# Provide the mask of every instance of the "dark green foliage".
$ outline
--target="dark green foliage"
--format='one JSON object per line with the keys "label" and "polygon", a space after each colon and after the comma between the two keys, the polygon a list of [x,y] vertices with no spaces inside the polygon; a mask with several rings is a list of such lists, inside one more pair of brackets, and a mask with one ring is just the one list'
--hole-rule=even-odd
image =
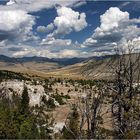
{"label": "dark green foliage", "polygon": [[78,113],[76,105],[73,105],[71,114],[70,115],[68,119],[69,120],[67,124],[66,123],[66,127],[65,125],[62,131],[62,138],[65,139],[77,139],[79,136],[79,113]]}
{"label": "dark green foliage", "polygon": [[63,100],[64,97],[61,95],[57,93],[55,94],[52,95],[52,96],[60,105],[64,105],[65,103]]}
{"label": "dark green foliage", "polygon": [[27,119],[23,121],[21,125],[20,126],[19,138],[24,139],[29,139],[38,138],[39,136],[38,129],[37,129],[35,120],[34,116],[29,116],[31,117],[27,117]]}
{"label": "dark green foliage", "polygon": [[24,86],[23,92],[21,98],[20,112],[22,114],[24,114],[28,112],[29,110],[28,111],[29,107],[29,99],[28,90],[26,86]]}
{"label": "dark green foliage", "polygon": [[62,96],[66,99],[71,99],[71,97],[67,94],[67,95]]}
{"label": "dark green foliage", "polygon": [[52,130],[48,127],[52,126],[53,122],[49,123],[50,117],[43,112],[44,108],[42,107],[38,107],[30,108],[29,103],[29,98],[28,94],[27,87],[24,87],[24,88],[21,99],[18,95],[17,95],[13,93],[12,97],[12,101],[11,101],[8,99],[1,99],[0,102],[0,139],[50,139],[51,137]]}
{"label": "dark green foliage", "polygon": [[45,79],[44,83],[45,81],[45,84],[43,86],[46,94],[48,94],[48,92],[52,91],[52,86],[48,79]]}
{"label": "dark green foliage", "polygon": [[46,100],[46,96],[43,96],[42,98],[42,102],[46,105],[47,109],[54,109],[56,107],[54,101],[54,99],[52,98],[48,98],[50,99]]}
{"label": "dark green foliage", "polygon": [[15,124],[14,123],[11,117],[11,113],[13,112],[10,112],[10,109],[7,104],[1,101],[0,102],[0,139],[1,139],[17,138],[18,136],[18,131]]}
{"label": "dark green foliage", "polygon": [[22,73],[18,73],[5,70],[0,70],[0,78],[3,79],[13,79],[26,80],[30,80],[27,76],[23,76],[23,74]]}

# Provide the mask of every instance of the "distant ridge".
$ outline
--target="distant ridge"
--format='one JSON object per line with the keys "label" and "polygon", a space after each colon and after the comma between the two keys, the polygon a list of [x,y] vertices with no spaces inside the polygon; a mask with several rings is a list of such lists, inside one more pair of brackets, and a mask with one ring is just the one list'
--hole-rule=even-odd
{"label": "distant ridge", "polygon": [[33,62],[42,63],[46,62],[57,63],[60,65],[66,66],[69,65],[73,65],[73,64],[81,62],[87,59],[88,58],[75,58],[77,57],[71,58],[52,58],[52,59],[45,57],[39,57],[35,56],[29,57],[24,57],[20,58],[10,57],[4,55],[0,55],[0,61],[3,62],[14,63],[18,63]]}
{"label": "distant ridge", "polygon": [[29,73],[32,75],[42,75],[43,77],[48,76],[62,76],[69,77],[73,76],[74,78],[78,76],[79,78],[83,77],[90,78],[94,77],[101,78],[106,78],[107,75],[110,74],[109,70],[107,66],[108,62],[112,61],[115,56],[113,55],[99,56],[95,56],[87,58],[52,58],[52,59],[45,57],[36,57],[38,56],[27,57],[17,58],[0,55],[0,70],[6,70],[16,72]]}

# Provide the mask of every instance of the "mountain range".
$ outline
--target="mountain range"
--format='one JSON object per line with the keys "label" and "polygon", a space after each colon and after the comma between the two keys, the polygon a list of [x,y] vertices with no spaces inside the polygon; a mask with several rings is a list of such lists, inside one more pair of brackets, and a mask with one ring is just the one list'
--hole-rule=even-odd
{"label": "mountain range", "polygon": [[[43,77],[47,75],[51,76],[52,75],[58,75],[56,76],[65,75],[63,76],[73,75],[73,71],[76,77],[81,77],[83,72],[81,71],[85,69],[84,67],[88,66],[92,62],[100,62],[107,59],[113,57],[111,56],[94,57],[84,58],[55,58],[49,59],[51,58],[32,56],[34,57],[27,57],[17,58],[0,55],[0,70],[7,70],[16,72],[29,73],[27,74],[39,75],[43,76]],[[89,68],[88,70],[85,71],[89,71]]]}
{"label": "mountain range", "polygon": [[87,59],[88,58],[75,58],[77,57],[73,58],[52,58],[52,59],[45,57],[39,57],[35,56],[29,57],[24,57],[20,58],[10,57],[4,55],[0,55],[0,62],[16,63],[21,63],[32,62],[43,63],[48,62],[53,63],[57,63],[61,66],[71,65],[77,63],[81,62]]}
{"label": "mountain range", "polygon": [[[112,78],[112,75],[113,71],[110,66],[116,66],[118,58],[122,57],[120,56],[113,55],[109,56],[93,57],[87,58],[57,58],[59,59],[54,58],[50,59],[51,58],[32,56],[34,57],[29,57],[15,58],[9,57],[2,55],[0,55],[0,70],[6,70],[11,71],[24,73],[32,75],[35,75],[43,77],[51,77],[49,76],[72,78],[78,78],[101,79],[105,79]],[[139,54],[133,54],[132,57],[135,61],[135,58],[139,56]],[[128,56],[129,55],[125,55],[126,60]]]}

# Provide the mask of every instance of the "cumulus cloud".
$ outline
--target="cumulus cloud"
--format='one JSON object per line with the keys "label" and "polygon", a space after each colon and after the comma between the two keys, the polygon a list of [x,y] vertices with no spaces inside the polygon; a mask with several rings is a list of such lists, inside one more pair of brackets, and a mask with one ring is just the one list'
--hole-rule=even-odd
{"label": "cumulus cloud", "polygon": [[[51,48],[53,46],[61,48],[60,46],[66,47],[67,46],[71,46],[72,42],[70,39],[59,39],[54,36],[53,37],[53,33],[59,34],[62,27],[65,21],[61,20],[61,18],[66,18],[67,21],[70,22],[72,21],[72,25],[65,26],[64,29],[68,30],[66,34],[71,32],[72,31],[79,31],[83,29],[87,26],[85,13],[80,13],[75,11],[70,8],[73,7],[78,7],[86,3],[85,1],[75,0],[68,1],[66,0],[62,1],[50,0],[52,1],[44,0],[10,0],[5,4],[7,5],[0,5],[0,50],[1,54],[5,54],[5,55],[17,57],[28,56],[34,56],[32,55],[40,56],[40,54],[44,54],[45,52],[45,57],[69,57],[76,56],[78,55],[80,51],[73,50],[72,48],[64,49],[62,50],[58,49],[55,51],[50,49],[49,51],[48,46]],[[48,33],[50,33],[46,38],[42,40],[40,44],[35,44],[39,42],[28,42],[32,40],[34,41],[39,39],[39,37],[35,36],[33,31],[33,27],[35,24],[35,16],[30,13],[35,12],[36,12],[45,8],[46,9],[53,8],[51,7],[55,7],[57,11],[58,16],[56,18],[59,20],[53,22],[46,26],[38,26],[36,30],[39,32]],[[59,27],[59,21],[61,25]],[[30,44],[29,46],[24,44]],[[34,47],[37,46],[39,47]]]}
{"label": "cumulus cloud", "polygon": [[49,23],[51,24],[47,25],[46,30],[48,32],[52,31],[54,28],[54,27],[53,23]]}
{"label": "cumulus cloud", "polygon": [[[9,45],[3,49],[2,50],[3,54],[7,54],[8,51],[8,56],[15,57],[33,56],[38,56],[50,58],[68,58],[79,57],[79,56],[81,57],[85,54],[81,54],[83,53],[79,50],[70,49],[66,49],[54,51],[49,50],[47,47],[44,47],[42,50],[42,47],[34,47],[27,45],[22,44],[18,45]],[[1,47],[0,50],[1,52]],[[87,57],[87,54],[86,55]]]}
{"label": "cumulus cloud", "polygon": [[85,13],[82,13],[76,12],[70,8],[66,7],[60,7],[57,9],[57,13],[58,15],[54,20],[54,22],[48,25],[47,28],[43,27],[38,27],[39,31],[40,29],[40,28],[46,31],[46,29],[50,30],[54,29],[54,27],[57,29],[52,32],[53,33],[48,34],[46,38],[41,40],[41,45],[51,46],[53,47],[58,46],[56,47],[63,46],[68,46],[72,45],[72,41],[69,39],[59,39],[57,38],[61,35],[63,36],[70,33],[70,32],[75,31],[77,32],[83,29],[87,26],[86,17]]}
{"label": "cumulus cloud", "polygon": [[[62,35],[61,37],[74,31],[78,32],[82,30],[87,26],[86,17],[85,13],[75,12],[71,7],[75,7],[83,5],[85,2],[81,2],[77,0],[67,1],[59,1],[53,0],[49,1],[45,0],[15,0],[10,0],[7,4],[7,6],[0,6],[0,51],[3,46],[6,46],[8,41],[14,42],[14,43],[19,41],[23,43],[25,41],[31,40],[31,39],[35,40],[39,39],[32,33],[32,28],[35,23],[35,17],[28,13],[33,12],[46,8],[56,7],[57,16],[52,23],[46,26],[38,26],[36,31],[43,33],[49,33],[46,38],[42,40],[38,47],[26,46],[22,44],[22,46],[10,46],[6,48],[3,52],[9,51],[12,56],[19,57],[29,55],[45,56],[50,58],[57,57],[61,58],[66,57],[85,57],[93,55],[100,55],[111,54],[115,53],[114,50],[117,46],[122,47],[125,51],[126,47],[127,40],[132,40],[132,42],[135,42],[135,50],[140,50],[140,29],[138,25],[140,22],[140,18],[131,19],[129,13],[122,11],[116,7],[112,7],[107,10],[104,14],[100,16],[100,22],[101,22],[100,26],[95,29],[93,35],[85,40],[81,46],[84,51],[77,49],[80,45],[78,42],[72,43],[72,40],[68,39],[57,39]],[[50,48],[54,48],[58,47],[57,51],[47,49]],[[85,48],[91,48],[92,51],[88,52]],[[63,46],[61,50],[58,46]],[[74,49],[73,46],[77,46]]]}
{"label": "cumulus cloud", "polygon": [[58,46],[56,47],[61,46],[68,46],[72,44],[70,43],[72,43],[70,39],[56,39],[53,37],[49,37],[49,35],[46,39],[42,39],[41,45],[45,45],[48,46],[46,45],[50,46],[54,47],[52,46]]}
{"label": "cumulus cloud", "polygon": [[64,46],[64,49],[56,49],[52,50],[47,47],[49,46],[35,46],[27,45],[20,43],[22,44],[7,44],[4,48],[0,47],[0,50],[1,54],[6,55],[12,57],[16,57],[35,56],[51,58],[67,58],[80,57],[84,58],[82,57],[87,57],[95,55],[95,53],[86,51],[87,50],[82,50],[79,48],[75,48],[70,46],[66,48]]}
{"label": "cumulus cloud", "polygon": [[124,12],[119,9],[120,8],[114,7],[110,7],[102,16],[101,14],[100,19],[101,24],[100,26],[96,28],[92,36],[91,37],[86,39],[82,45],[82,47],[93,47],[97,50],[99,48],[100,48],[104,49],[110,47],[110,51],[114,49],[114,47],[118,46],[122,46],[122,44],[126,43],[127,40],[131,40],[134,38],[138,38],[140,35],[140,29],[137,25],[137,23],[140,23],[140,19],[130,19],[130,16],[128,12]]}
{"label": "cumulus cloud", "polygon": [[45,26],[38,26],[37,29],[37,31],[42,33],[46,33],[47,31]]}
{"label": "cumulus cloud", "polygon": [[108,9],[104,14],[100,16],[101,23],[100,27],[96,29],[96,32],[100,31],[105,32],[105,31],[109,31],[118,27],[119,27],[120,24],[128,21],[129,19],[129,14],[128,12],[124,12],[120,11],[120,9],[116,7],[111,7],[110,9],[109,7],[109,11]]}
{"label": "cumulus cloud", "polygon": [[[59,39],[54,35],[58,35],[62,33],[64,35],[69,33],[73,31],[77,32],[83,29],[87,26],[86,17],[85,13],[80,13],[75,11],[70,8],[73,7],[78,7],[85,4],[87,2],[85,1],[76,0],[66,1],[62,1],[50,0],[52,1],[44,0],[23,0],[10,0],[5,4],[7,5],[0,5],[0,47],[5,46],[1,53],[11,55],[15,57],[18,57],[30,55],[38,55],[38,52],[40,52],[40,48],[42,53],[48,49],[49,48],[43,48],[42,50],[42,46],[47,46],[51,48],[58,46],[59,49],[57,49],[54,57],[59,56],[61,52],[63,54],[62,58],[64,56],[64,52],[58,50],[61,48],[72,45],[72,41],[69,39]],[[39,32],[44,33],[51,33],[44,39],[42,39],[41,43],[37,45],[36,42],[32,42],[34,45],[39,47],[31,47],[33,46],[28,47],[24,44],[30,43],[25,41],[29,41],[33,40],[34,41],[39,39],[39,37],[35,36],[33,30],[32,32],[33,27],[35,24],[35,17],[29,13],[34,12],[36,12],[45,8],[46,9],[53,8],[51,7],[55,7],[58,15],[54,20],[53,22],[46,26],[38,26],[36,30]],[[70,51],[70,56],[75,55],[76,55],[75,51]],[[51,50],[48,50],[48,55],[53,56]],[[22,44],[22,47],[18,45],[16,46],[19,42]],[[69,57],[68,51],[64,50],[68,56]],[[62,31],[62,28],[64,28],[64,31]],[[10,43],[14,45],[12,47]],[[66,24],[64,23],[67,22]]]}
{"label": "cumulus cloud", "polygon": [[11,0],[7,2],[6,5],[8,6],[16,3],[16,1],[15,0]]}
{"label": "cumulus cloud", "polygon": [[6,45],[8,40],[3,40],[1,41],[0,42],[0,47],[5,47],[5,45]]}
{"label": "cumulus cloud", "polygon": [[130,49],[131,51],[131,53],[136,53],[140,52],[140,37],[136,37],[138,38],[134,38],[130,41],[129,39],[129,41],[125,40],[125,39],[121,41],[119,48],[119,52],[117,53],[123,54],[121,53],[126,53],[126,54],[130,53]]}
{"label": "cumulus cloud", "polygon": [[93,52],[89,52],[84,50],[82,50],[79,48],[75,48],[70,46],[66,48],[64,46],[64,49],[56,49],[52,50],[46,46],[38,46],[26,45],[23,43],[18,44],[7,44],[4,48],[0,47],[0,50],[1,54],[6,55],[12,57],[16,57],[35,56],[51,58],[68,58],[79,57],[83,57],[81,58],[86,57],[93,56]]}
{"label": "cumulus cloud", "polygon": [[15,10],[10,11],[10,10],[8,11],[0,11],[0,30],[8,31],[17,29],[18,28],[29,20],[30,21],[31,19],[33,23],[33,18],[32,16],[27,14],[25,11],[20,10],[14,11]]}
{"label": "cumulus cloud", "polygon": [[7,39],[12,40],[21,38],[20,39],[21,41],[25,41],[32,38],[32,39],[34,38],[35,40],[35,36],[33,36],[32,31],[31,33],[32,27],[35,23],[35,18],[33,16],[22,10],[10,10],[4,11],[6,10],[0,10],[0,40],[3,40]]}
{"label": "cumulus cloud", "polygon": [[53,23],[49,23],[51,24],[47,25],[47,27],[43,26],[39,26],[37,27],[37,31],[43,33],[47,33],[53,30],[54,28],[54,27]]}
{"label": "cumulus cloud", "polygon": [[40,51],[38,51],[38,56],[41,56],[51,58],[71,58],[81,56],[80,53],[81,52],[77,50],[63,49],[65,50],[61,50],[57,52],[52,52],[48,50]]}
{"label": "cumulus cloud", "polygon": [[66,7],[61,7],[57,9],[57,13],[58,15],[54,20],[54,24],[57,28],[54,33],[54,35],[58,35],[61,34],[63,35],[68,34],[73,31],[77,31],[76,32],[80,31],[86,27],[87,26],[86,17],[85,13],[80,13],[75,11],[70,8]]}
{"label": "cumulus cloud", "polygon": [[6,5],[7,6],[2,5],[1,4],[0,9],[4,10],[8,10],[10,8],[11,10],[15,9],[13,10],[21,9],[19,10],[24,10],[30,12],[34,12],[39,11],[43,9],[47,9],[57,6],[55,5],[66,6],[72,7],[76,5],[77,5],[77,7],[82,5],[85,4],[85,0],[82,1],[84,2],[82,2],[79,0],[9,0]]}
{"label": "cumulus cloud", "polygon": [[73,57],[77,57],[79,54],[80,53],[76,50],[69,50],[65,49],[65,50],[60,51],[60,55],[62,58],[71,57],[72,58]]}
{"label": "cumulus cloud", "polygon": [[14,44],[12,44],[8,42],[7,41],[6,46],[2,47],[0,47],[0,53],[7,56],[14,57],[31,56],[30,55],[32,56],[34,54],[35,55],[36,54],[36,50],[35,47],[33,47],[29,45],[21,44],[23,43],[17,44],[12,43]]}
{"label": "cumulus cloud", "polygon": [[21,50],[13,53],[12,56],[15,57],[21,57],[25,56],[31,52],[27,49],[23,49],[25,50]]}

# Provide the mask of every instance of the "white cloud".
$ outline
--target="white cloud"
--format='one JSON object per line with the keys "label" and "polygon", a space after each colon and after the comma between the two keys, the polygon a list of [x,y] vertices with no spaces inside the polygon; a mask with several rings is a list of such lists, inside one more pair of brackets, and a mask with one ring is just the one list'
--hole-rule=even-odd
{"label": "white cloud", "polygon": [[16,9],[24,10],[30,12],[34,12],[39,11],[43,9],[47,9],[57,6],[55,5],[66,6],[72,7],[76,5],[77,5],[77,7],[82,5],[86,3],[84,1],[82,2],[79,0],[9,0],[6,5],[5,7],[5,5],[1,5],[0,8],[0,9],[5,10],[11,9],[12,10],[18,10]]}
{"label": "white cloud", "polygon": [[37,29],[37,31],[42,33],[46,33],[47,31],[45,26],[38,26]]}
{"label": "white cloud", "polygon": [[47,25],[46,30],[48,32],[52,31],[54,28],[54,27],[53,23],[49,23],[51,24]]}
{"label": "white cloud", "polygon": [[71,57],[69,58],[76,57],[80,54],[79,53],[77,50],[70,50],[67,49],[60,51],[60,56],[63,58],[69,57],[67,58]]}
{"label": "white cloud", "polygon": [[[66,49],[53,52],[55,51],[51,51],[46,48],[43,48],[43,49],[40,47],[33,48],[32,46],[21,45],[19,46],[17,48],[17,45],[14,49],[14,51],[13,49],[14,46],[12,46],[11,45],[13,51],[9,51],[11,52],[10,53],[9,56],[16,57],[32,56],[38,56],[50,58],[71,58],[80,56],[80,53],[82,53],[78,50]],[[9,49],[11,49],[11,48],[9,48],[10,46],[8,48]],[[22,49],[17,49],[20,48]]]}
{"label": "white cloud", "polygon": [[95,43],[97,43],[97,40],[95,40],[91,38],[87,38],[84,43],[84,46],[91,46]]}
{"label": "white cloud", "polygon": [[[6,10],[0,8],[0,30],[1,34],[0,35],[0,45],[3,46],[4,44],[3,50],[1,46],[0,50],[1,54],[17,57],[30,56],[43,56],[51,58],[62,58],[66,57],[70,58],[73,57],[77,57],[81,54],[81,50],[75,50],[71,48],[72,42],[70,39],[59,39],[54,37],[51,33],[44,39],[42,39],[41,43],[38,45],[42,45],[41,46],[35,47],[37,45],[36,43],[34,47],[33,46],[31,46],[25,45],[25,41],[27,41],[30,39],[38,39],[33,35],[32,28],[35,23],[35,17],[28,13],[27,10],[22,7],[22,11],[15,8],[18,4],[18,2],[16,3],[11,3],[11,0],[8,6],[9,8]],[[63,8],[58,7],[57,12],[59,11],[58,17],[62,17],[63,16],[69,20],[69,23],[72,19],[72,25],[68,25],[68,28],[64,28],[69,30],[70,27],[72,31],[79,31],[86,27],[86,23],[87,24],[85,20],[86,17],[84,13],[75,12],[75,11],[70,8],[62,7]],[[41,26],[37,27],[37,31],[42,32],[46,32],[46,33],[50,32],[56,28],[55,32],[59,27],[53,23],[52,23],[46,26]],[[65,10],[63,12],[62,8],[66,9],[66,14],[64,14]],[[55,49],[50,49],[54,47]],[[68,14],[71,14],[70,17]],[[27,2],[26,0],[23,2]],[[62,9],[62,13],[60,12]],[[57,50],[56,48],[57,46],[58,48]],[[67,49],[64,48],[67,47]]]}
{"label": "white cloud", "polygon": [[4,55],[6,55],[12,57],[22,57],[29,56],[27,57],[32,56],[38,56],[50,58],[65,58],[82,57],[87,57],[92,56],[96,53],[90,52],[76,48],[72,48],[71,46],[63,49],[53,50],[51,50],[47,47],[49,46],[33,46],[27,45],[20,43],[22,44],[7,44],[4,48],[0,47],[0,53]]}
{"label": "white cloud", "polygon": [[9,31],[14,30],[21,27],[22,26],[26,23],[29,23],[34,24],[34,18],[30,15],[25,12],[26,11],[18,10],[10,10],[8,11],[0,11],[0,30]]}
{"label": "white cloud", "polygon": [[[0,52],[9,56],[19,57],[26,56],[30,56],[35,55],[39,56],[39,53],[43,54],[47,52],[46,54],[50,57],[67,57],[77,56],[77,51],[69,48],[72,44],[72,41],[69,39],[59,39],[52,35],[59,33],[60,29],[61,31],[63,25],[58,25],[60,21],[62,24],[65,22],[65,18],[70,23],[72,19],[72,25],[64,26],[65,30],[62,34],[66,34],[64,32],[70,33],[71,31],[75,31],[77,32],[83,29],[87,26],[85,13],[82,13],[76,12],[69,7],[78,7],[86,3],[85,1],[74,0],[68,1],[70,0],[64,0],[60,1],[52,0],[51,1],[45,0],[9,0],[6,5],[0,5],[0,46],[1,44]],[[32,30],[33,29],[33,25],[35,25],[35,16],[34,16],[29,13],[40,11],[38,10],[53,8],[51,7],[55,7],[57,11],[58,16],[57,16],[58,22],[56,22],[55,21],[46,26],[38,26],[37,29],[38,32],[50,33],[44,40],[43,38],[41,42],[39,45],[35,44],[39,42],[32,42],[34,46],[38,46],[39,47],[28,46],[24,44],[31,44],[31,42],[27,42],[25,41],[35,40],[39,41],[37,36],[35,36]],[[62,16],[64,19],[64,21],[61,22]],[[58,48],[55,53],[55,49],[58,45]],[[4,47],[5,45],[4,49],[1,49],[3,45]],[[67,47],[67,50],[63,48]],[[50,49],[54,47],[54,49]],[[20,43],[20,45],[17,44]],[[59,49],[61,48],[62,50]]]}
{"label": "white cloud", "polygon": [[127,54],[128,52],[129,54],[131,49],[131,54],[132,53],[136,53],[140,52],[140,37],[136,37],[138,38],[134,38],[130,41],[129,39],[129,41],[125,40],[125,39],[121,41],[119,48],[119,53],[121,54],[125,52]]}
{"label": "white cloud", "polygon": [[57,52],[52,52],[48,50],[40,51],[39,50],[37,55],[39,56],[51,58],[71,58],[80,56],[80,51],[76,50],[64,49],[65,50],[61,50]]}
{"label": "white cloud", "polygon": [[111,29],[118,28],[121,23],[126,22],[129,20],[129,14],[128,12],[124,12],[120,11],[120,9],[116,7],[111,7],[110,9],[109,7],[109,11],[108,9],[104,14],[100,16],[101,23],[100,28],[97,28],[96,30],[98,33],[98,30],[103,32],[104,31],[110,31]]}
{"label": "white cloud", "polygon": [[31,56],[35,55],[37,50],[36,49],[36,48],[29,45],[25,45],[21,43],[19,44],[13,44],[15,43],[12,44],[8,42],[7,41],[6,46],[2,47],[0,47],[0,54],[1,54],[12,57],[18,57],[27,56]]}
{"label": "white cloud", "polygon": [[130,19],[130,16],[128,12],[124,12],[119,9],[120,8],[115,7],[111,7],[102,15],[100,17],[101,25],[95,29],[95,30],[92,36],[85,40],[81,47],[93,47],[95,52],[96,51],[100,48],[100,53],[102,49],[104,52],[107,48],[108,52],[110,47],[110,53],[116,46],[121,47],[122,45],[122,44],[126,43],[127,40],[133,40],[134,38],[138,38],[140,35],[140,29],[137,25],[137,23],[140,23],[140,19]]}
{"label": "white cloud", "polygon": [[3,40],[1,41],[0,42],[0,47],[5,47],[5,46],[7,42],[7,40]]}
{"label": "white cloud", "polygon": [[16,3],[15,0],[11,0],[5,4],[8,5],[8,6]]}
{"label": "white cloud", "polygon": [[26,12],[22,10],[10,10],[4,11],[6,10],[0,10],[0,32],[1,32],[0,36],[0,40],[4,40],[6,39],[13,40],[18,38],[19,39],[20,37],[21,41],[25,41],[32,38],[32,39],[36,37],[34,35],[33,37],[32,31],[31,33],[32,27],[35,23],[35,18]]}
{"label": "white cloud", "polygon": [[25,50],[18,51],[13,53],[12,56],[15,57],[21,57],[25,56],[31,52],[27,49],[23,49]]}
{"label": "white cloud", "polygon": [[51,46],[53,47],[54,46],[67,46],[71,45],[71,40],[69,39],[56,39],[53,37],[47,37],[47,38],[42,40],[41,45],[45,45],[48,46],[46,45]]}
{"label": "white cloud", "polygon": [[63,35],[68,34],[73,31],[76,31],[77,32],[83,29],[87,26],[86,17],[85,13],[81,13],[80,15],[80,13],[75,11],[70,8],[66,7],[61,7],[57,9],[57,13],[58,15],[54,20],[54,24],[57,28],[54,33],[54,35],[58,35],[61,34]]}
{"label": "white cloud", "polygon": [[51,24],[47,25],[47,27],[43,26],[38,26],[37,29],[38,32],[47,33],[53,30],[54,28],[54,27],[53,23],[49,23]]}

